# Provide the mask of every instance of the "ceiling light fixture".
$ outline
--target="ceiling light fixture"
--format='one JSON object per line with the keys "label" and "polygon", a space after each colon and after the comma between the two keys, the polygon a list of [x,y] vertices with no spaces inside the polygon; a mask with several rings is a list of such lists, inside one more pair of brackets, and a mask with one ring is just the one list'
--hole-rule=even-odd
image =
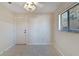
{"label": "ceiling light fixture", "polygon": [[28,11],[32,12],[32,11],[36,10],[37,6],[37,2],[27,2],[24,4],[24,8]]}

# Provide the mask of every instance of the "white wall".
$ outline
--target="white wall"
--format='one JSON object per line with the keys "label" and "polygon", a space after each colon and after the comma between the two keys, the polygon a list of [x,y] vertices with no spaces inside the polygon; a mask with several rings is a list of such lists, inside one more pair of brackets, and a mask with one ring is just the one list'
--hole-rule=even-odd
{"label": "white wall", "polygon": [[[22,26],[24,26],[22,27],[23,28],[23,27],[26,27],[27,28],[27,33],[26,33],[27,38],[26,38],[26,42],[27,44],[31,44],[31,45],[40,45],[40,44],[47,45],[50,44],[50,40],[51,40],[51,33],[50,32],[51,29],[50,28],[51,25],[50,25],[50,15],[49,14],[31,14],[31,15],[20,15],[20,16],[19,15],[16,18],[17,21],[16,21],[16,25],[17,26],[16,29],[18,30],[16,32],[17,32],[17,36],[16,37],[17,37],[17,44],[20,43],[22,44],[23,42],[25,42],[24,38],[23,37],[24,37],[24,34],[22,32],[24,32],[24,29],[18,28],[20,24],[20,27]],[[23,24],[26,22],[26,25]],[[19,39],[19,36],[21,39]],[[19,35],[22,34],[21,36]],[[20,33],[18,34],[18,33]],[[21,36],[23,36],[21,37]],[[18,21],[19,20],[19,21]],[[24,22],[24,23],[23,23]],[[21,30],[20,29],[21,29]],[[23,30],[23,31],[22,31]],[[18,32],[19,31],[19,32]],[[21,31],[22,31],[22,32]]]}
{"label": "white wall", "polygon": [[5,7],[0,5],[0,55],[2,53],[13,45],[15,44],[15,35],[14,37],[15,33],[14,24],[13,17],[12,13],[8,11]]}
{"label": "white wall", "polygon": [[78,55],[79,57],[79,33],[65,32],[58,31],[57,26],[58,28],[58,18],[57,18],[59,13],[61,13],[72,6],[74,4],[72,3],[63,3],[63,5],[58,8],[60,9],[57,9],[56,13],[54,15],[55,19],[54,17],[54,25],[53,23],[54,27],[54,33],[55,45],[58,50],[61,51],[62,54],[65,55]]}

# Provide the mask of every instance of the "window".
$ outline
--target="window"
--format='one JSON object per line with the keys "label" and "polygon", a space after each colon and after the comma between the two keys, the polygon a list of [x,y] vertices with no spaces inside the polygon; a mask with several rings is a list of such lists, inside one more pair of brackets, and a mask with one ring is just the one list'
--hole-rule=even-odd
{"label": "window", "polygon": [[59,26],[58,30],[70,32],[79,32],[79,3],[77,4],[63,13],[59,15]]}

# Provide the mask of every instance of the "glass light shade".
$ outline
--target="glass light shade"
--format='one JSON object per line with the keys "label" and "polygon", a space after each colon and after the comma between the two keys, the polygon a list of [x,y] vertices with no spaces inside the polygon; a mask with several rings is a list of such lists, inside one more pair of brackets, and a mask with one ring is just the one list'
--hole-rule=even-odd
{"label": "glass light shade", "polygon": [[24,6],[24,8],[28,11],[34,11],[36,8],[36,4],[33,2],[29,2],[31,3],[26,3]]}

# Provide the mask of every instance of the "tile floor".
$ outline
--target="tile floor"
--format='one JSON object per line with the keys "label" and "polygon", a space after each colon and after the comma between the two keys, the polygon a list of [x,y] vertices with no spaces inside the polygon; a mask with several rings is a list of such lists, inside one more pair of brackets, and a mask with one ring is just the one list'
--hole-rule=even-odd
{"label": "tile floor", "polygon": [[60,56],[60,53],[53,47],[49,45],[27,45],[29,46],[25,45],[17,45],[11,48],[7,51],[0,55],[3,56]]}

